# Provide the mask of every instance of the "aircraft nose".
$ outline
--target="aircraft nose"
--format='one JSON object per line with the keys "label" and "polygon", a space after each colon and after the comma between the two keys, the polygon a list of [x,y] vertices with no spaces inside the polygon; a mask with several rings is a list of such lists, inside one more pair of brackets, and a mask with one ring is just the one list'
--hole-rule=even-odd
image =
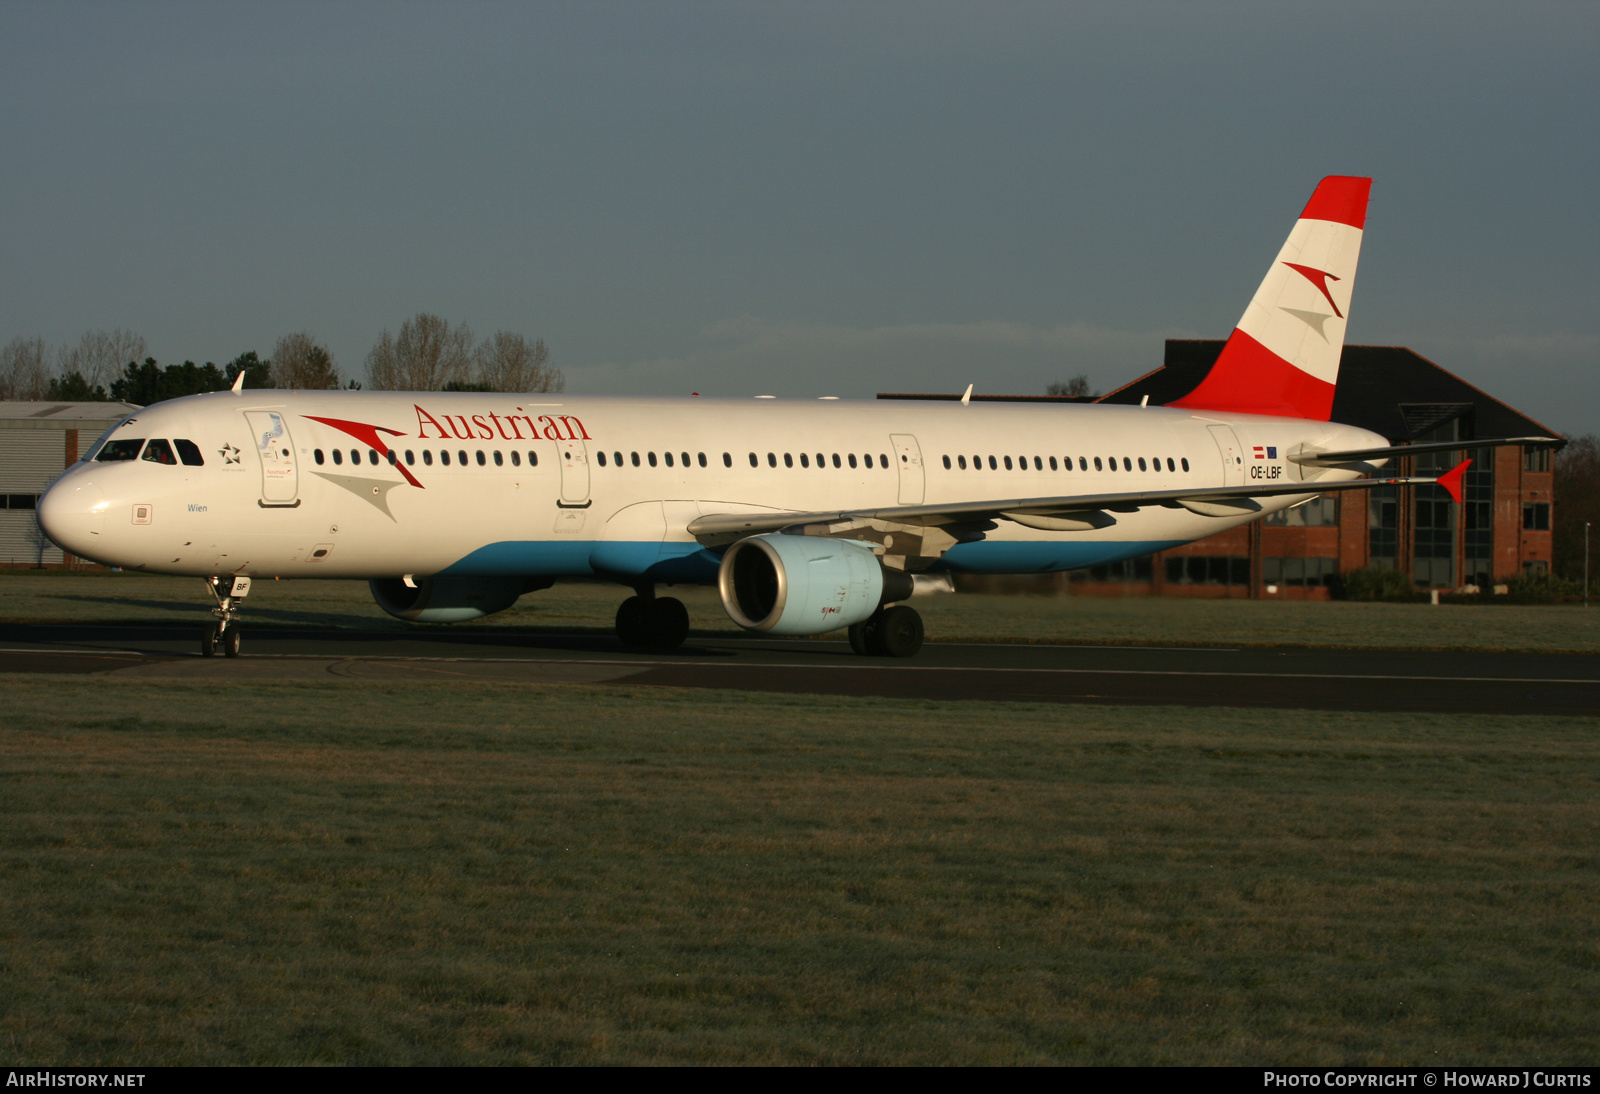
{"label": "aircraft nose", "polygon": [[67,552],[91,559],[98,556],[108,503],[104,492],[92,481],[70,477],[52,485],[39,500],[36,515],[40,525],[50,540]]}

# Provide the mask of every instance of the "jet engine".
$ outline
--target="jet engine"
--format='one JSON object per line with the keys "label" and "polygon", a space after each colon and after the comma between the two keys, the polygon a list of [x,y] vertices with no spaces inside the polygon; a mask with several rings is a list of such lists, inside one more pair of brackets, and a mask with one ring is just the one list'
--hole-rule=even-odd
{"label": "jet engine", "polygon": [[410,622],[427,623],[451,623],[469,621],[510,608],[525,591],[547,586],[519,576],[506,577],[432,577],[419,579],[409,586],[403,579],[371,579],[369,586],[378,606],[390,615]]}
{"label": "jet engine", "polygon": [[719,594],[729,618],[746,629],[780,635],[816,635],[868,620],[883,604],[910,598],[913,584],[910,574],[885,568],[870,547],[855,541],[775,533],[750,537],[734,543],[724,554],[719,573]]}

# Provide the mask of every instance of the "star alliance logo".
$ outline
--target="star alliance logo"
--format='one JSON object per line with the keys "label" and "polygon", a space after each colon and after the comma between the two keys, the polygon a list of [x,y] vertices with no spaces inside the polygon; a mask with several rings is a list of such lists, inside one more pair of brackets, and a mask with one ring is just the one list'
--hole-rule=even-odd
{"label": "star alliance logo", "polygon": [[219,453],[223,459],[223,464],[238,464],[240,461],[240,451],[242,451],[230,443],[226,443]]}

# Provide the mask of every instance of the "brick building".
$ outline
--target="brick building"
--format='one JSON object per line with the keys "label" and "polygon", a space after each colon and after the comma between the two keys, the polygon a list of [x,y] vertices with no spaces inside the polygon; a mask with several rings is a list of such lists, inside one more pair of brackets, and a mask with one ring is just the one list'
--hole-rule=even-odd
{"label": "brick building", "polygon": [[[1336,576],[1368,565],[1409,572],[1418,588],[1484,587],[1518,574],[1548,572],[1551,557],[1552,483],[1550,449],[1472,449],[1472,439],[1556,434],[1415,352],[1402,347],[1345,346],[1331,419],[1377,432],[1396,444],[1461,440],[1461,451],[1401,459],[1390,466],[1400,476],[1444,472],[1465,456],[1475,460],[1465,479],[1465,501],[1458,505],[1439,487],[1389,487],[1316,499],[1299,507],[1171,551],[1074,576],[1074,591],[1236,597],[1326,598]],[[1223,341],[1168,340],[1162,367],[1100,398],[1100,402],[1162,405],[1186,395],[1205,376],[1224,345]]]}

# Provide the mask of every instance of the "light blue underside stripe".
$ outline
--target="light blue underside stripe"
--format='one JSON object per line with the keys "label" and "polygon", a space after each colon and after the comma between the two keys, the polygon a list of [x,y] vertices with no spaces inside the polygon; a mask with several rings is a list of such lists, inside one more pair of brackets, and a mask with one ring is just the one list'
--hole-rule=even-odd
{"label": "light blue underside stripe", "polygon": [[[721,556],[692,543],[604,542],[575,540],[504,541],[476,549],[441,572],[450,575],[491,575],[648,577],[658,581],[691,584],[714,584]],[[1045,541],[982,542],[957,545],[948,552],[933,569],[961,573],[1031,573],[1060,571],[1103,565],[1175,547],[1187,541],[1157,541],[1053,542]]]}

